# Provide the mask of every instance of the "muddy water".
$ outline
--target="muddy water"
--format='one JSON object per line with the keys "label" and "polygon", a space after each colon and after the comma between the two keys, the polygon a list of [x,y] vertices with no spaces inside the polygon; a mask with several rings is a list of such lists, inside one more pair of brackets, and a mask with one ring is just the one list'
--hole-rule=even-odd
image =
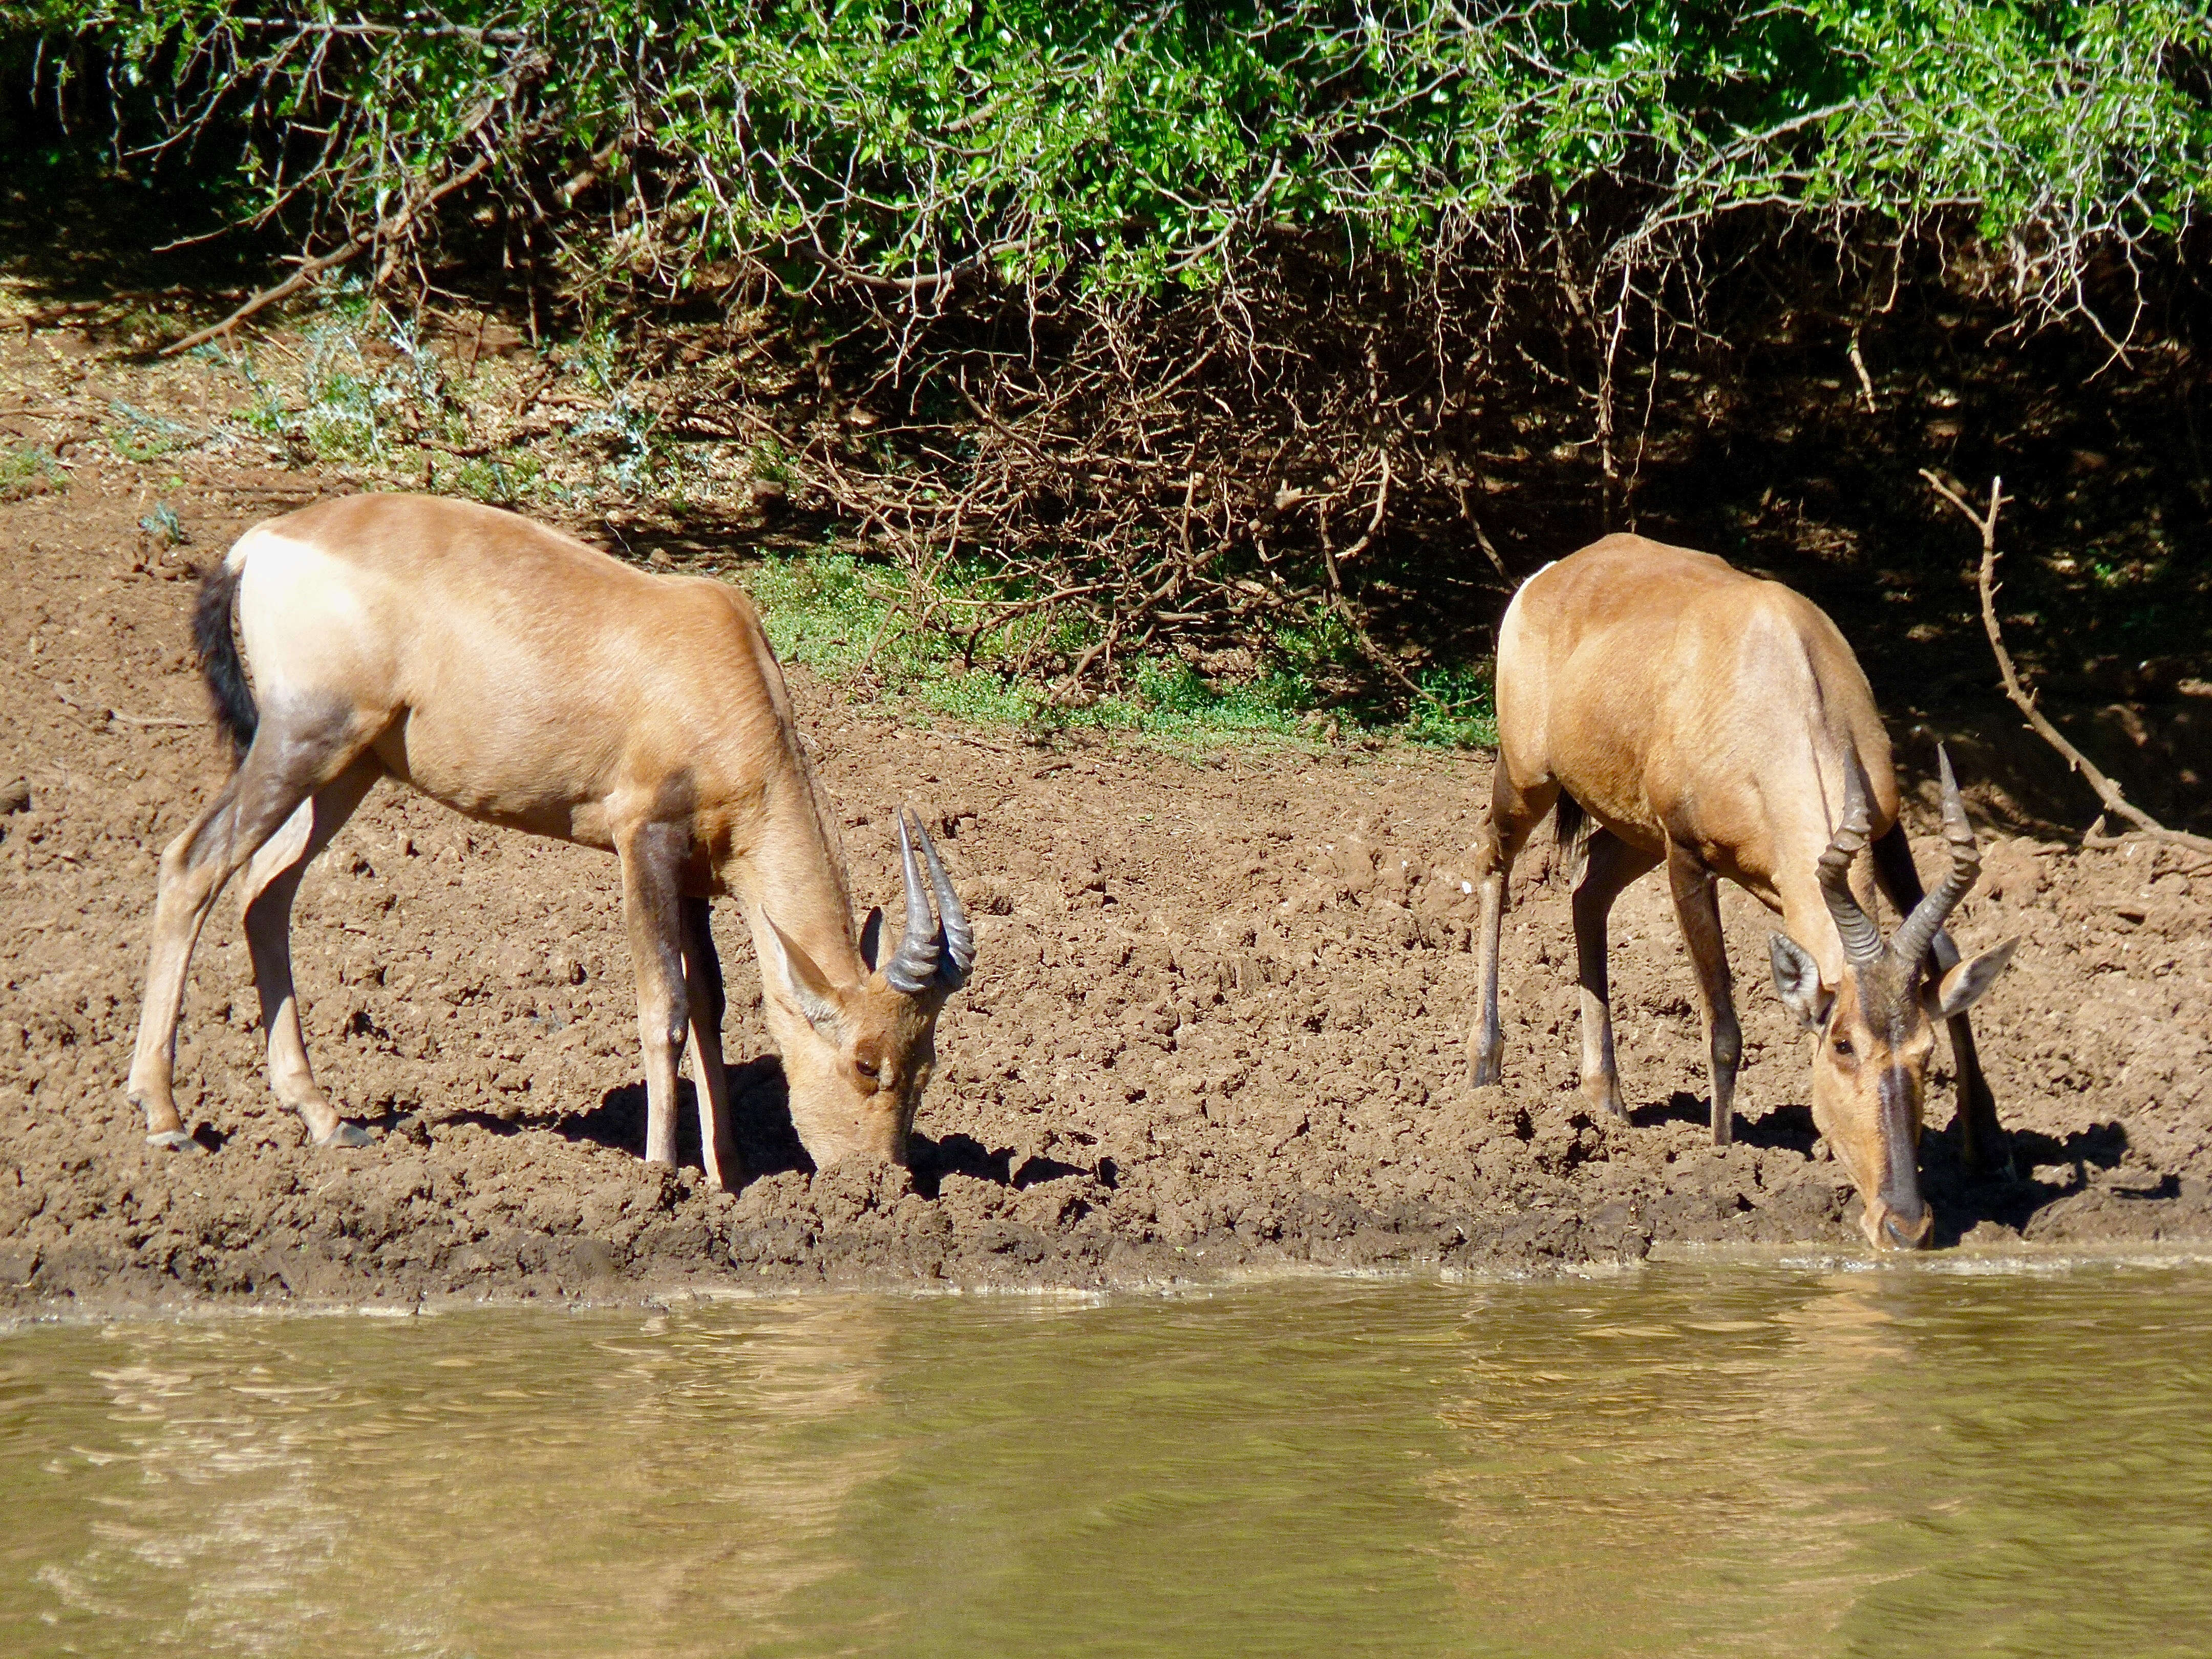
{"label": "muddy water", "polygon": [[1297,1283],[1156,1300],[836,1299],[698,1305],[665,1313],[483,1311],[406,1319],[254,1316],[0,1333],[0,1652],[485,1655],[1491,1654],[2202,1653],[2212,1638],[2212,1269],[2102,1267],[2043,1273],[1671,1266],[1605,1281],[1516,1285]]}

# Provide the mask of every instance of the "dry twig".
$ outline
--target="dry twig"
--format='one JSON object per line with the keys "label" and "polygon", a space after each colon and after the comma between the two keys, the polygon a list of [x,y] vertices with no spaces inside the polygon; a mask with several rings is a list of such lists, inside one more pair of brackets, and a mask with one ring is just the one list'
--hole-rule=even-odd
{"label": "dry twig", "polygon": [[102,705],[88,704],[79,701],[50,683],[58,701],[71,708],[115,722],[142,727],[168,727],[195,728],[207,726],[210,722],[204,719],[137,716]]}
{"label": "dry twig", "polygon": [[2075,747],[2038,710],[2033,696],[2024,690],[2003,639],[1995,605],[1997,520],[2003,500],[2001,477],[1992,477],[1987,513],[1978,513],[1934,471],[1922,468],[1920,475],[1977,528],[1983,545],[1978,581],[1983,621],[2009,699],[2025,715],[2028,725],[2087,780],[2108,811],[2125,819],[2147,836],[2200,852],[2212,853],[2212,839],[2167,828],[2126,800],[2119,787]]}
{"label": "dry twig", "polygon": [[219,322],[160,349],[157,356],[177,356],[229,332],[241,322],[305,288],[329,270],[345,264],[380,240],[402,234],[427,210],[483,174],[491,166],[491,156],[481,155],[464,168],[414,198],[392,220],[380,222],[354,234],[347,242],[327,254],[303,259],[288,279],[255,294]]}

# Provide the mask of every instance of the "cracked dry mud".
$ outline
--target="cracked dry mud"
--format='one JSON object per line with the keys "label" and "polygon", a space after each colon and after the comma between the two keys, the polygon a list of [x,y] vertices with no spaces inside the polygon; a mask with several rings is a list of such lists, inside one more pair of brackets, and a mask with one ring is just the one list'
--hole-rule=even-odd
{"label": "cracked dry mud", "polygon": [[[309,873],[296,911],[295,958],[318,1072],[378,1139],[358,1153],[316,1152],[266,1092],[246,954],[230,902],[219,906],[196,958],[179,1052],[179,1105],[215,1152],[155,1152],[121,1097],[160,848],[198,806],[222,769],[186,649],[190,580],[138,531],[143,490],[132,469],[85,463],[70,489],[0,505],[4,702],[0,802],[0,1306],[148,1304],[210,1297],[400,1302],[483,1295],[620,1298],[690,1287],[1124,1285],[1310,1267],[1539,1269],[1638,1260],[1656,1244],[1790,1243],[1856,1252],[1849,1183],[1814,1145],[1804,1048],[1764,979],[1765,914],[1731,889],[1723,901],[1747,1040],[1736,1145],[1710,1146],[1694,992],[1661,883],[1640,882],[1615,910],[1614,971],[1621,1066],[1636,1124],[1607,1128],[1578,1110],[1568,907],[1526,857],[1505,933],[1506,1084],[1477,1097],[1464,1087],[1462,1038],[1474,994],[1465,865],[1489,770],[1485,757],[1232,753],[1209,763],[1120,746],[1035,748],[1012,736],[902,725],[800,674],[793,686],[866,902],[894,899],[892,805],[911,799],[934,829],[979,925],[979,973],[946,1013],[911,1171],[807,1173],[782,1111],[747,945],[727,909],[717,917],[732,988],[727,1036],[749,1183],[732,1195],[642,1163],[642,1074],[611,860],[474,825],[386,783]],[[1945,1244],[2212,1240],[2212,1097],[2206,1085],[2212,872],[2143,843],[2083,854],[1990,834],[1984,877],[1954,926],[1969,946],[2021,933],[2019,959],[1976,1015],[1990,1073],[2027,1179],[2001,1186],[1962,1180],[1947,1134],[1930,1129],[1923,1158]],[[179,494],[196,561],[212,559],[246,523],[309,498],[313,478],[202,468]],[[1949,1123],[1948,1077],[1939,1064],[1931,1123]]]}

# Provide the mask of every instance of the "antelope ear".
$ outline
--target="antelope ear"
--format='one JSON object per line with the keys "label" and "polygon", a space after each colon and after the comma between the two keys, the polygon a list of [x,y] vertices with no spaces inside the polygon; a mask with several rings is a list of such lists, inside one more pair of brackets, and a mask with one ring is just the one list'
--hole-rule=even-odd
{"label": "antelope ear", "polygon": [[863,964],[872,973],[877,970],[884,915],[881,907],[873,907],[869,912],[861,928],[859,948]]}
{"label": "antelope ear", "polygon": [[1986,992],[2008,964],[2021,941],[2014,938],[1955,964],[1943,975],[1939,983],[1923,992],[1933,1016],[1948,1018],[1963,1013]]}
{"label": "antelope ear", "polygon": [[1833,992],[1823,983],[1815,959],[1793,939],[1780,932],[1770,933],[1770,955],[1776,988],[1783,1001],[1807,1028],[1817,1030],[1824,1027],[1833,1001]]}
{"label": "antelope ear", "polygon": [[794,1002],[817,1034],[834,1042],[842,1039],[842,1012],[835,989],[811,957],[763,911],[781,962],[782,975]]}

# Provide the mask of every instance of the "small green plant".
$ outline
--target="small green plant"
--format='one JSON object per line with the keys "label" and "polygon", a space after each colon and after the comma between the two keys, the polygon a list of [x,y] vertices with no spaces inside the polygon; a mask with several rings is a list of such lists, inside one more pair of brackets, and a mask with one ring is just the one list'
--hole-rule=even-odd
{"label": "small green plant", "polygon": [[[357,282],[325,288],[315,322],[306,330],[307,358],[291,396],[259,374],[250,355],[204,344],[190,355],[237,372],[252,392],[252,401],[232,428],[262,438],[296,441],[324,461],[382,461],[426,430],[454,435],[457,410],[443,361],[422,343],[414,325],[371,301]],[[380,363],[372,356],[372,345],[390,348],[390,361]]]}
{"label": "small green plant", "polygon": [[630,404],[623,394],[616,392],[607,408],[588,414],[570,430],[578,438],[602,437],[610,440],[616,457],[610,473],[615,484],[626,494],[635,494],[649,481],[657,466],[655,436],[650,419]]}
{"label": "small green plant", "polygon": [[0,501],[17,501],[27,495],[67,487],[68,476],[50,454],[40,448],[26,445],[0,452]]}
{"label": "small green plant", "polygon": [[187,538],[181,520],[173,507],[165,502],[158,504],[138,521],[141,530],[166,548],[182,545]]}
{"label": "small green plant", "polygon": [[295,423],[319,459],[330,461],[380,456],[383,449],[374,377],[363,353],[359,332],[344,324],[325,323],[308,331],[308,358],[301,388],[304,404]]}
{"label": "small green plant", "polygon": [[211,341],[191,349],[185,356],[190,359],[237,374],[253,396],[250,405],[225,426],[234,437],[240,429],[263,439],[282,438],[287,434],[291,421],[282,392],[259,374],[250,350]]}
{"label": "small green plant", "polygon": [[1489,665],[1454,664],[1431,666],[1415,677],[1420,693],[1409,711],[1404,729],[1407,736],[1415,742],[1459,748],[1494,747],[1497,742],[1496,714],[1493,684]]}
{"label": "small green plant", "polygon": [[440,484],[445,493],[465,495],[489,505],[508,506],[532,495],[544,473],[544,462],[527,452],[512,452],[506,455],[467,459],[451,471],[438,474]]}
{"label": "small green plant", "polygon": [[781,443],[772,435],[761,440],[754,447],[750,457],[750,468],[752,477],[760,480],[788,485],[793,482],[793,471],[789,458]]}
{"label": "small green plant", "polygon": [[114,417],[106,434],[110,448],[121,459],[140,463],[198,446],[214,435],[116,399],[109,400],[109,410]]}

